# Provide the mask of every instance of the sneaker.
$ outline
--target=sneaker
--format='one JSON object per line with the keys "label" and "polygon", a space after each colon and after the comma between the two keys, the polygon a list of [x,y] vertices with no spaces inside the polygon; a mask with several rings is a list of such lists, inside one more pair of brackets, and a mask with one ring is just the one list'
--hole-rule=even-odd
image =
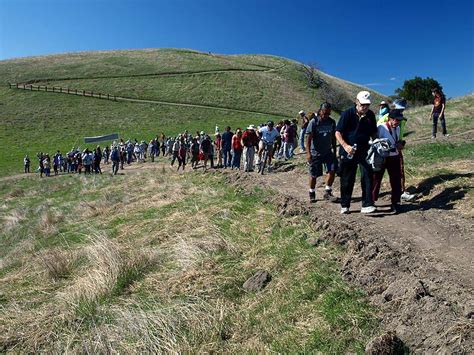
{"label": "sneaker", "polygon": [[315,203],[316,201],[316,193],[314,192],[309,192],[310,203]]}
{"label": "sneaker", "polygon": [[366,207],[362,207],[361,209],[361,213],[367,214],[372,213],[377,211],[377,208],[374,206],[368,206]]}
{"label": "sneaker", "polygon": [[401,196],[401,199],[405,201],[410,201],[414,199],[415,197],[416,196],[405,191]]}
{"label": "sneaker", "polygon": [[341,214],[349,214],[349,207],[342,207],[340,213]]}
{"label": "sneaker", "polygon": [[449,134],[443,134],[444,137],[449,137]]}
{"label": "sneaker", "polygon": [[432,134],[431,139],[435,139],[436,137],[437,136],[433,135]]}

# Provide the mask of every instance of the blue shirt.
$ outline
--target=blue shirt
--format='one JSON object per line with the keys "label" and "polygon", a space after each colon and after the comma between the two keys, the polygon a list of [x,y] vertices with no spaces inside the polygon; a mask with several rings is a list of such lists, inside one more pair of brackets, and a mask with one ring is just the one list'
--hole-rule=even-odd
{"label": "blue shirt", "polygon": [[276,139],[280,135],[278,131],[274,128],[270,131],[268,128],[268,126],[266,126],[259,129],[259,132],[262,140],[268,143],[273,143]]}

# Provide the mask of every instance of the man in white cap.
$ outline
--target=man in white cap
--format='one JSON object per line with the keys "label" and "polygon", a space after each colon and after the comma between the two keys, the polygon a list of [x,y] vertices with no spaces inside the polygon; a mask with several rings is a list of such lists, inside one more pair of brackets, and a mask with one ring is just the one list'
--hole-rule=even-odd
{"label": "man in white cap", "polygon": [[254,171],[254,165],[255,147],[258,146],[258,137],[254,125],[249,125],[247,129],[242,134],[241,142],[244,148],[243,150],[244,172],[250,172]]}
{"label": "man in white cap", "polygon": [[340,168],[341,194],[341,214],[348,214],[358,165],[360,167],[361,173],[362,203],[361,213],[372,213],[376,211],[371,193],[373,177],[373,172],[370,166],[365,159],[369,148],[369,139],[377,137],[377,131],[376,120],[374,112],[369,109],[371,102],[371,94],[367,91],[362,91],[357,94],[355,105],[342,113],[337,125],[335,134],[340,146],[340,157],[341,161]]}
{"label": "man in white cap", "polygon": [[300,136],[300,148],[302,153],[306,152],[305,151],[305,138],[307,127],[309,123],[309,120],[306,114],[303,110],[300,110],[299,113],[299,120],[301,124]]}

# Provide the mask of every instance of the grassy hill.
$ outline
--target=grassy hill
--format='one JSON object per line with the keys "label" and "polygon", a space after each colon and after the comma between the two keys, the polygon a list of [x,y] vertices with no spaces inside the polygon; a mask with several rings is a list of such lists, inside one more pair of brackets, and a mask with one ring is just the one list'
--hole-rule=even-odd
{"label": "grassy hill", "polygon": [[[301,109],[316,110],[328,91],[310,88],[299,63],[284,58],[261,55],[218,55],[188,50],[160,49],[155,50],[92,52],[15,59],[0,62],[0,147],[3,153],[0,163],[0,175],[11,174],[20,170],[23,156],[27,153],[32,156],[40,151],[52,152],[58,149],[64,151],[78,145],[84,148],[82,137],[118,132],[124,138],[151,138],[158,133],[175,134],[185,129],[213,131],[216,124],[222,127],[228,124],[234,127],[260,123],[270,119],[278,120],[287,117],[293,117]],[[143,99],[162,103],[121,101],[117,102],[93,98],[55,93],[9,89],[8,83],[30,83],[104,93],[134,99]],[[341,102],[348,103],[362,87],[320,73],[328,88],[339,95]],[[176,106],[171,103],[200,105],[205,107]],[[382,97],[375,93],[374,101]]]}

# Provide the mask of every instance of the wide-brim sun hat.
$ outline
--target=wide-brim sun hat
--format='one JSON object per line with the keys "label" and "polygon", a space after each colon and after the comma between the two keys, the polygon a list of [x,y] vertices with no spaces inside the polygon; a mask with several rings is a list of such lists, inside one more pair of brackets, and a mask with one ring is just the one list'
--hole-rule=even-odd
{"label": "wide-brim sun hat", "polygon": [[252,124],[248,126],[247,129],[255,130],[255,128],[256,130],[255,125],[252,125]]}

